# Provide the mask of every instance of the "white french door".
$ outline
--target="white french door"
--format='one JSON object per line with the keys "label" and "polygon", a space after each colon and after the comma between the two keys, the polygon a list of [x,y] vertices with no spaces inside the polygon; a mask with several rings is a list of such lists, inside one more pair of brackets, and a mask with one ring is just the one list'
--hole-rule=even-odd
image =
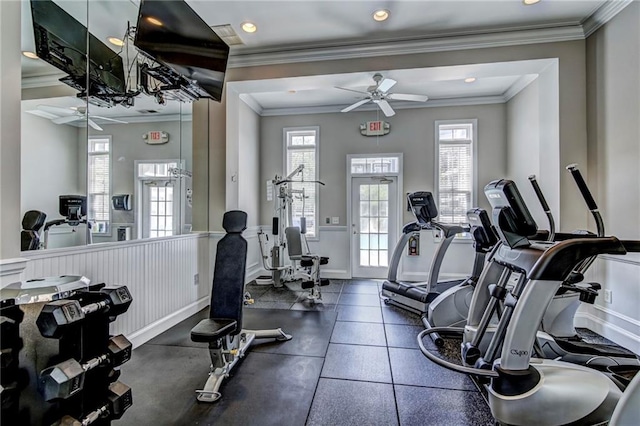
{"label": "white french door", "polygon": [[352,276],[363,278],[386,278],[391,251],[397,239],[398,217],[397,193],[398,189],[397,176],[354,177],[351,182],[351,200],[352,224],[351,228],[352,248]]}

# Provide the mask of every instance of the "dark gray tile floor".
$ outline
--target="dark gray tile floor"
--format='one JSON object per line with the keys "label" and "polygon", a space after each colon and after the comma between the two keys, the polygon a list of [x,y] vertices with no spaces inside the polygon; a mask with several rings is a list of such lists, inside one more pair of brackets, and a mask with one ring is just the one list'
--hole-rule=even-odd
{"label": "dark gray tile floor", "polygon": [[[418,316],[380,302],[379,293],[381,283],[374,280],[332,280],[331,285],[323,288],[323,303],[310,303],[297,282],[278,288],[250,284],[247,288],[256,302],[244,311],[244,329],[281,327],[294,338],[287,342],[256,342],[221,388],[223,398],[214,404],[198,403],[194,391],[201,388],[206,380],[210,361],[206,344],[192,343],[189,337],[191,328],[208,313],[204,310],[136,349],[130,362],[123,366],[121,380],[133,388],[134,406],[115,424],[124,425],[378,425],[494,425],[486,402],[468,377],[442,368],[430,362],[419,351],[415,337],[422,328]],[[458,350],[454,342],[441,353],[446,359]],[[425,338],[427,349],[437,351],[436,347]]]}

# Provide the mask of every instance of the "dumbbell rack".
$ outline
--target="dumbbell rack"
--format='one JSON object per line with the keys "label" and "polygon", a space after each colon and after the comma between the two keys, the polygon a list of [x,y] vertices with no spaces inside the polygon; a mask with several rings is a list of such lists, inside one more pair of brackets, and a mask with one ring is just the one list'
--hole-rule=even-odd
{"label": "dumbbell rack", "polygon": [[[38,389],[40,374],[45,368],[72,358],[81,362],[103,355],[108,351],[109,335],[109,324],[116,318],[100,312],[88,315],[81,321],[65,328],[59,339],[43,337],[36,323],[38,317],[44,306],[49,302],[62,299],[77,300],[82,306],[104,300],[104,295],[99,291],[105,284],[90,285],[89,280],[84,277],[74,276],[62,276],[33,281],[14,283],[0,291],[0,299],[9,304],[13,301],[24,317],[20,325],[20,335],[24,344],[19,353],[19,367],[17,391],[19,395],[19,406],[11,408],[11,415],[4,419],[5,404],[3,395],[3,414],[2,425],[53,424],[66,415],[79,419],[104,404],[108,397],[110,384],[119,378],[119,370],[108,368],[95,368],[86,372],[83,389],[66,399],[48,402],[44,401],[42,391]],[[103,426],[111,423],[108,418],[98,418],[91,425]]]}

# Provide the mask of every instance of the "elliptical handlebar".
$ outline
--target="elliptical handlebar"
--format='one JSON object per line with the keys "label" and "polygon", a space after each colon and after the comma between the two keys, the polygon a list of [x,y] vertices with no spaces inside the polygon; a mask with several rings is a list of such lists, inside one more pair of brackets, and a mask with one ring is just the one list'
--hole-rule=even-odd
{"label": "elliptical handlebar", "polygon": [[576,183],[585,201],[595,220],[597,228],[597,235],[602,238],[605,234],[604,224],[596,203],[576,163],[566,166],[566,169],[570,172]]}
{"label": "elliptical handlebar", "polygon": [[549,228],[549,232],[548,241],[554,241],[555,235],[555,222],[549,206],[544,196],[538,183],[535,175],[530,175],[528,178],[545,213],[548,219],[550,230]]}

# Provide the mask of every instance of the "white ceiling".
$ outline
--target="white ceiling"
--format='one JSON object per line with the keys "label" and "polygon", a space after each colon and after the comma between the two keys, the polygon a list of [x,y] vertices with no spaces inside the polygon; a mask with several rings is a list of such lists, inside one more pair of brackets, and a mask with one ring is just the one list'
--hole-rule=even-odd
{"label": "white ceiling", "polygon": [[[473,34],[521,29],[544,28],[579,25],[608,1],[602,0],[543,0],[534,6],[524,6],[521,0],[425,0],[403,1],[318,0],[276,1],[264,0],[250,1],[186,0],[210,26],[230,24],[246,45],[232,47],[231,56],[276,52],[354,44],[373,44],[384,41],[426,39],[450,35]],[[399,82],[390,92],[426,94],[432,100],[471,97],[502,96],[527,76],[537,74],[540,63],[501,70],[488,64],[483,66],[387,71],[382,74]],[[262,82],[240,87],[240,93],[252,93],[251,98],[258,108],[266,111],[306,107],[345,106],[359,99],[358,94],[334,89],[338,86],[362,90],[372,84],[372,72]],[[123,36],[129,23],[135,25],[139,0],[90,0],[88,10],[85,2],[75,0],[54,0],[84,25],[88,19],[90,32],[103,41],[109,36]],[[57,69],[41,61],[22,58],[24,78],[60,73]],[[23,0],[23,17],[22,50],[34,50],[29,1]],[[390,11],[390,19],[381,23],[372,20],[372,11],[383,7]],[[239,25],[248,19],[259,27],[255,34],[243,33]],[[473,85],[461,82],[467,76],[479,77]]]}

